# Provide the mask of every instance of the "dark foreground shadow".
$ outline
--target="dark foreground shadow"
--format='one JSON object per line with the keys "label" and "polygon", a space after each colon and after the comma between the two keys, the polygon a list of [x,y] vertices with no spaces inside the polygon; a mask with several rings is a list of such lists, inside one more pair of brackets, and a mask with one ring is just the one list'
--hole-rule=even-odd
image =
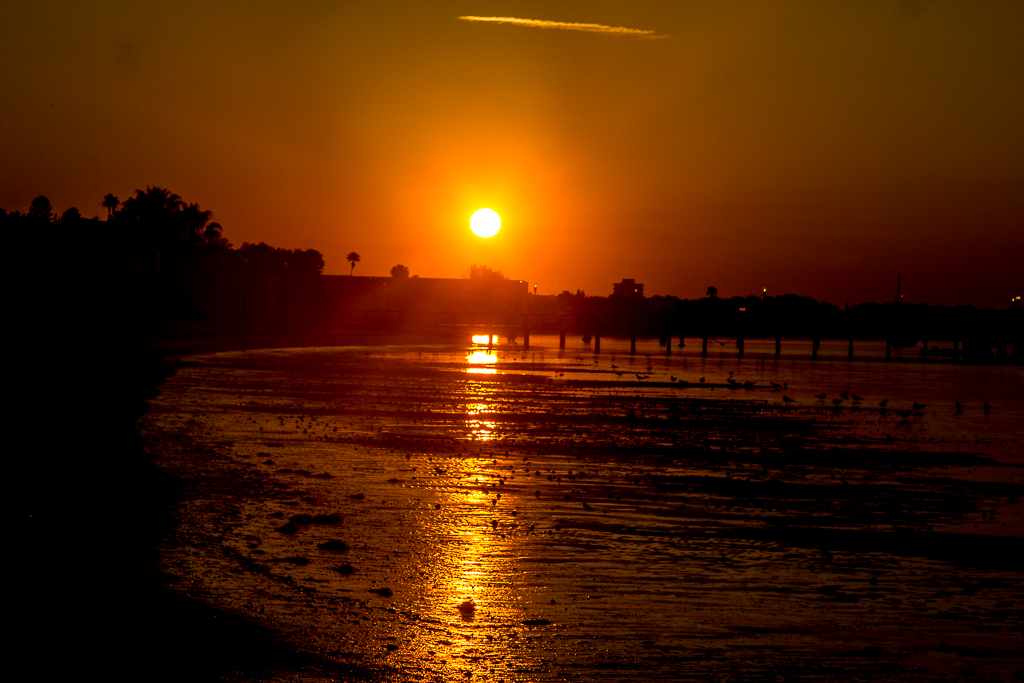
{"label": "dark foreground shadow", "polygon": [[15,608],[8,615],[16,626],[9,644],[17,669],[41,680],[78,677],[94,672],[105,680],[206,681],[301,677],[305,680],[378,680],[383,672],[338,662],[292,647],[266,626],[212,608],[166,588],[166,579],[153,570],[159,544],[171,523],[169,513],[178,487],[149,463],[135,425],[163,380],[175,371],[176,364],[142,340],[106,339],[103,344],[77,340],[56,344],[49,338],[21,352],[9,389],[17,404],[10,417],[6,529],[11,540],[8,589]]}

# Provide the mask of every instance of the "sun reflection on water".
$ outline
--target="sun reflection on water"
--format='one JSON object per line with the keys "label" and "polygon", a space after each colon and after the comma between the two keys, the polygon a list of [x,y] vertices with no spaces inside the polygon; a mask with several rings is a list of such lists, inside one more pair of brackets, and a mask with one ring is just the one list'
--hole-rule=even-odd
{"label": "sun reflection on water", "polygon": [[493,367],[474,367],[484,365],[492,365],[497,362],[497,355],[482,350],[478,350],[467,354],[466,361],[472,365],[466,369],[466,373],[477,374],[496,374],[497,370]]}
{"label": "sun reflection on water", "polygon": [[469,417],[466,422],[471,438],[487,441],[494,438],[494,430],[496,426],[495,421],[483,419],[488,408],[487,404],[481,403],[475,404],[467,404],[466,411]]}

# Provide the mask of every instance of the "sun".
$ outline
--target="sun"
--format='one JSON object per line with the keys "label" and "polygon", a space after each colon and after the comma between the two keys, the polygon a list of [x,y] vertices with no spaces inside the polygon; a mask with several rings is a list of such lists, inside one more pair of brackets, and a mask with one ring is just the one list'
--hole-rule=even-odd
{"label": "sun", "polygon": [[493,236],[499,231],[501,224],[500,216],[494,211],[488,208],[482,208],[475,212],[470,219],[470,226],[473,233],[482,238],[488,238]]}

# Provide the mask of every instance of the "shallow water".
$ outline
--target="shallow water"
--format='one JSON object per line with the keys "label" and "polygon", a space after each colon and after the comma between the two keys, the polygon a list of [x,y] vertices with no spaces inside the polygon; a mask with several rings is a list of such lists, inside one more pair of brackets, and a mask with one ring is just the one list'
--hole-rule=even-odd
{"label": "shallow water", "polygon": [[[142,427],[157,463],[183,482],[178,527],[163,546],[162,566],[181,591],[276,626],[283,638],[332,658],[378,665],[384,678],[438,680],[479,675],[495,680],[757,678],[935,680],[969,670],[983,680],[1004,680],[1021,667],[1022,589],[1021,458],[1021,368],[831,360],[827,345],[819,361],[763,358],[749,340],[746,358],[686,353],[665,357],[655,342],[628,354],[628,341],[604,339],[599,357],[582,345],[559,352],[556,338],[533,338],[533,346],[328,348],[220,353],[192,357],[163,387]],[[876,405],[887,397],[891,408],[927,407],[906,417]],[[294,531],[280,528],[298,514],[339,516],[297,520]],[[843,390],[864,398],[831,405]],[[320,549],[334,539],[348,550]],[[457,609],[470,598],[476,610]]]}

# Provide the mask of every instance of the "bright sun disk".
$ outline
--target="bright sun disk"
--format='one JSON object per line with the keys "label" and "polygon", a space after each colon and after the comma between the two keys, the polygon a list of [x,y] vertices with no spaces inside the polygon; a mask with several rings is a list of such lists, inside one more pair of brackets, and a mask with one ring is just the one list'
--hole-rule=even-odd
{"label": "bright sun disk", "polygon": [[490,208],[482,208],[474,213],[470,220],[470,224],[472,232],[482,238],[488,238],[493,236],[499,231],[501,224],[501,220],[498,214]]}

